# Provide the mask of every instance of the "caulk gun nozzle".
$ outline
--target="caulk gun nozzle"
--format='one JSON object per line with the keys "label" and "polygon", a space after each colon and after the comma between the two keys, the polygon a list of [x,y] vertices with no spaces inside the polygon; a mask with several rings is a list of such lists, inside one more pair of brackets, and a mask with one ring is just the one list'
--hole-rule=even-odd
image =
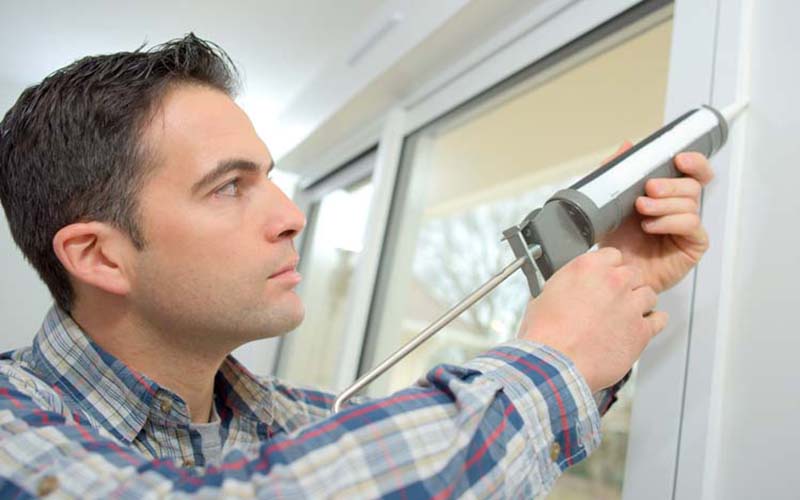
{"label": "caulk gun nozzle", "polygon": [[721,113],[725,119],[729,124],[735,119],[748,107],[749,103],[749,99],[743,99],[733,103],[726,107],[721,110]]}

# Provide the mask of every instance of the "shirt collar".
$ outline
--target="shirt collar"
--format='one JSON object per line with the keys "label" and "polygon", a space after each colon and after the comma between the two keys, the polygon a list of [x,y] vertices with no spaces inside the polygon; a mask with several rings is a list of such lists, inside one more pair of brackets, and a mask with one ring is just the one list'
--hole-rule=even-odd
{"label": "shirt collar", "polygon": [[[32,367],[50,384],[70,397],[84,412],[119,439],[132,443],[150,417],[162,424],[170,422],[189,424],[187,407],[178,395],[160,385],[142,373],[136,372],[92,341],[69,315],[54,305],[47,314],[32,344]],[[228,356],[215,377],[215,394],[221,417],[225,420],[233,416],[256,420],[268,425],[272,423],[272,400],[268,385],[258,379],[232,357]]]}

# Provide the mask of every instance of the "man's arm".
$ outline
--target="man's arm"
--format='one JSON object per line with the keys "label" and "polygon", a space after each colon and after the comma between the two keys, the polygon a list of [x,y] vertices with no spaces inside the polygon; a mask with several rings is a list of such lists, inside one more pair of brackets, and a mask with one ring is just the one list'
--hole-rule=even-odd
{"label": "man's arm", "polygon": [[149,494],[182,496],[335,497],[450,497],[466,492],[479,497],[494,493],[529,497],[546,492],[563,469],[587,456],[599,441],[599,420],[588,386],[568,359],[552,349],[520,339],[497,348],[463,367],[441,366],[434,368],[419,384],[391,396],[347,408],[340,413],[266,442],[254,458],[235,451],[227,454],[219,468],[184,469],[169,460],[148,460],[133,449],[56,409],[51,398],[44,398],[27,372],[4,365],[0,373],[0,496],[35,495],[55,489],[64,496],[85,498],[124,495],[139,497]]}
{"label": "man's arm", "polygon": [[57,394],[17,366],[0,365],[0,493],[25,496],[55,490],[67,497],[145,496],[149,494],[280,497],[447,497],[467,493],[478,497],[499,494],[510,497],[530,497],[547,492],[563,469],[586,457],[599,443],[599,418],[592,393],[622,378],[649,338],[662,326],[657,313],[644,316],[655,305],[652,290],[640,285],[641,276],[622,263],[618,250],[604,249],[577,258],[554,275],[528,309],[519,339],[501,346],[461,367],[438,366],[419,384],[391,396],[354,407],[266,442],[254,458],[233,450],[219,466],[200,470],[182,469],[170,460],[148,460],[131,448],[74,419],[59,407]]}
{"label": "man's arm", "polygon": [[[149,461],[133,450],[58,411],[57,396],[43,399],[28,374],[5,364],[0,371],[0,496],[29,496],[58,490],[62,496],[89,497],[164,495],[303,497],[404,496],[449,497],[468,491],[479,498],[495,493],[527,498],[547,491],[563,468],[587,456],[599,441],[598,413],[591,394],[616,383],[627,372],[651,337],[665,327],[666,315],[655,311],[655,288],[662,289],[683,276],[707,248],[707,236],[692,213],[697,205],[683,200],[697,200],[699,181],[683,179],[651,181],[646,189],[657,206],[648,212],[651,223],[638,228],[621,228],[616,236],[623,253],[610,247],[579,257],[565,266],[549,280],[541,296],[530,303],[518,340],[493,350],[462,368],[442,366],[433,369],[421,384],[384,399],[357,406],[264,443],[255,459],[232,451],[220,466],[199,471],[178,468],[171,460]],[[688,175],[708,181],[711,170],[704,158],[688,157],[695,160],[677,164]],[[660,253],[642,252],[645,244],[661,249]]]}

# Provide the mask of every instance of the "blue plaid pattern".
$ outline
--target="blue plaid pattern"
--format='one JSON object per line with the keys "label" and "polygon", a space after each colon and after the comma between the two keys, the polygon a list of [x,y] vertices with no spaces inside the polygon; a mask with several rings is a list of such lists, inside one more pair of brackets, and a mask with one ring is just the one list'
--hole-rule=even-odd
{"label": "blue plaid pattern", "polygon": [[598,403],[605,411],[614,394],[602,394],[596,401],[568,358],[545,346],[519,340],[506,343],[461,366],[439,365],[414,385],[391,396],[350,405],[337,415],[329,415],[333,397],[325,392],[291,387],[271,377],[255,377],[230,356],[222,366],[215,380],[215,405],[220,417],[224,459],[220,465],[206,465],[199,433],[191,429],[187,406],[179,396],[131,369],[92,342],[63,310],[52,308],[31,347],[0,355],[0,498],[27,498],[54,493],[63,498],[401,498],[532,498],[546,493],[564,469],[589,455],[600,442]]}

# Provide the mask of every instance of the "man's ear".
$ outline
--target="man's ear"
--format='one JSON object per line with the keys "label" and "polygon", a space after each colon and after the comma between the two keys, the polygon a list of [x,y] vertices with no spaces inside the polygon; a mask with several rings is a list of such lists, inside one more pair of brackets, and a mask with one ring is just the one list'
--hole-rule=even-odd
{"label": "man's ear", "polygon": [[133,245],[125,234],[106,223],[91,221],[71,224],[60,229],[53,238],[53,246],[56,256],[73,279],[115,295],[126,295],[130,290],[131,282],[130,253],[134,251]]}

